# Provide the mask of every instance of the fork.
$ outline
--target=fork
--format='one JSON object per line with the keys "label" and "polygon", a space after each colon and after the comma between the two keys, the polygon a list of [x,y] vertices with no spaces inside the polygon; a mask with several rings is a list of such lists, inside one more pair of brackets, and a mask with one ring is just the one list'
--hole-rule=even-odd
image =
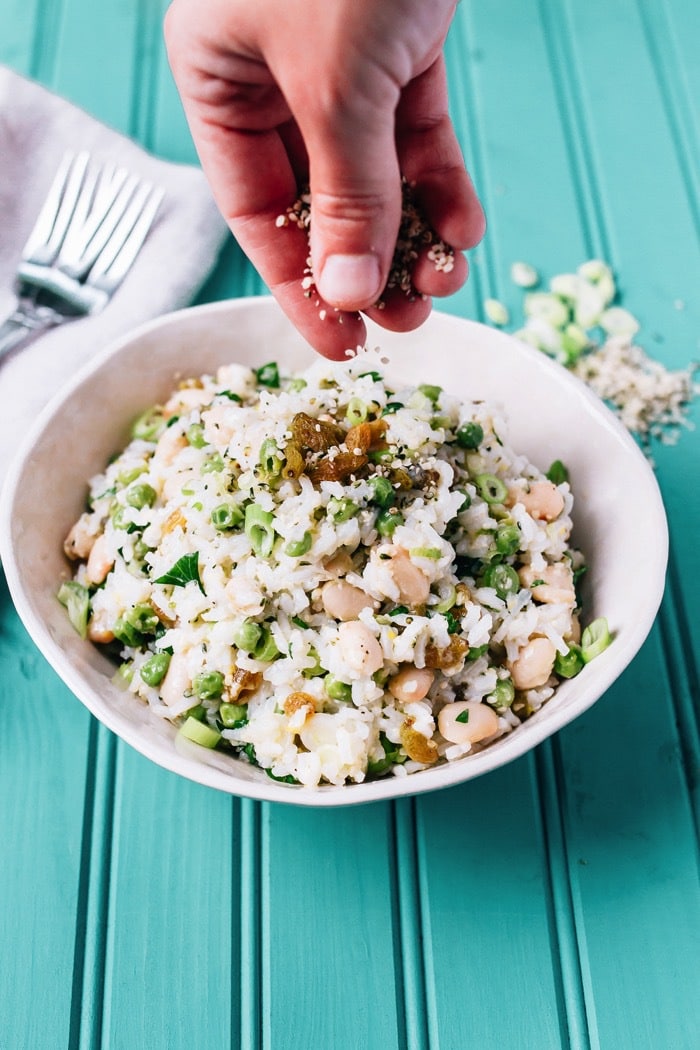
{"label": "fork", "polygon": [[88,151],[64,155],[32,231],[22,251],[15,282],[17,301],[14,311],[0,327],[0,359],[12,349],[31,340],[49,328],[102,310],[131,267],[149,231],[164,195],[163,191],[111,163],[100,166],[93,162]]}

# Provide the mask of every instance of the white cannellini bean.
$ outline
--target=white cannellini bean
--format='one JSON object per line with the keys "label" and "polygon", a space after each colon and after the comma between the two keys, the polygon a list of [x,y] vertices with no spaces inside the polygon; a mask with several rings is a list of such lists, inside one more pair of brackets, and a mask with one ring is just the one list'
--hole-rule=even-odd
{"label": "white cannellini bean", "polygon": [[407,703],[424,699],[434,681],[434,671],[428,668],[419,668],[409,665],[395,675],[388,683],[388,690],[399,702]]}
{"label": "white cannellini bean", "polygon": [[99,610],[92,615],[88,624],[87,633],[87,637],[91,642],[99,644],[107,644],[114,640],[114,634],[108,624],[107,613],[103,610]]}
{"label": "white cannellini bean", "polygon": [[540,520],[553,521],[560,515],[564,507],[564,498],[555,484],[548,480],[530,482],[529,490],[518,494],[516,498],[525,508],[532,517]]}
{"label": "white cannellini bean", "polygon": [[64,550],[67,556],[74,560],[87,558],[95,542],[101,526],[90,513],[84,512],[70,530],[64,542]]}
{"label": "white cannellini bean", "polygon": [[194,705],[193,697],[184,695],[191,687],[191,681],[186,658],[183,654],[175,653],[172,657],[165,677],[159,689],[160,695],[163,701],[171,710],[171,714],[175,715],[181,713]]}
{"label": "white cannellini bean", "polygon": [[153,458],[154,462],[158,465],[167,466],[171,465],[180,450],[184,448],[187,444],[187,438],[174,427],[169,427],[162,434],[157,443]]}
{"label": "white cannellini bean", "polygon": [[323,585],[321,596],[324,610],[329,617],[343,621],[355,620],[364,608],[374,608],[376,602],[364,591],[343,580],[330,581]]}
{"label": "white cannellini bean", "polygon": [[412,562],[407,551],[402,548],[398,548],[388,564],[392,578],[399,591],[400,601],[410,606],[419,606],[426,602],[430,592],[430,581],[424,572]]}
{"label": "white cannellini bean", "polygon": [[86,566],[86,575],[89,582],[93,584],[98,584],[102,583],[114,565],[114,558],[108,551],[108,544],[106,535],[103,532],[95,541],[90,551]]}
{"label": "white cannellini bean", "polygon": [[516,689],[524,690],[538,687],[545,684],[552,672],[556,655],[556,650],[550,639],[543,637],[534,637],[521,649],[517,658],[510,666],[512,681]]}
{"label": "white cannellini bean", "polygon": [[[483,703],[472,701],[462,701],[447,704],[441,710],[438,716],[438,729],[442,736],[447,740],[454,744],[476,743],[489,737],[496,733],[499,727],[499,720],[495,711]],[[466,712],[466,721],[458,721],[459,716],[464,717]]]}
{"label": "white cannellini bean", "polygon": [[[530,566],[524,566],[519,571],[519,577],[523,586],[531,588],[533,597],[538,601],[544,603],[563,603],[574,604],[576,600],[573,578],[573,573],[570,565],[562,562],[537,570]],[[533,582],[544,581],[533,587]]]}
{"label": "white cannellini bean", "polygon": [[338,629],[339,645],[342,656],[348,668],[359,676],[371,676],[383,665],[383,654],[380,644],[368,627],[359,621],[355,620],[341,623]]}

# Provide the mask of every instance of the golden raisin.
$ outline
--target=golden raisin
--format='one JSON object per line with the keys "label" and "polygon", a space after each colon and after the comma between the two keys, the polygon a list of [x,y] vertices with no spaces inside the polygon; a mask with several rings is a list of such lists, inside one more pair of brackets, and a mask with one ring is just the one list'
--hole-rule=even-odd
{"label": "golden raisin", "polygon": [[400,729],[400,735],[401,743],[409,758],[422,764],[434,764],[439,757],[437,744],[413,728],[414,719],[410,717],[405,720]]}

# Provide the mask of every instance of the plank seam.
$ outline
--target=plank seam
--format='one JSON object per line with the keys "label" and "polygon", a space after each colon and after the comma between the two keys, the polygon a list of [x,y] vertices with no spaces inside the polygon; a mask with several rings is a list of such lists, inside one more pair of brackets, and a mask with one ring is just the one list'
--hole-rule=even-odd
{"label": "plank seam", "polygon": [[401,1046],[409,1050],[427,1050],[431,1045],[428,1032],[425,963],[421,945],[423,924],[421,901],[418,889],[418,864],[415,829],[416,815],[414,798],[392,803],[394,846],[396,887],[394,917],[394,943],[399,952],[395,972],[399,975],[403,1012],[400,1022]]}
{"label": "plank seam", "polygon": [[56,43],[59,36],[59,29],[63,16],[64,0],[42,0],[40,16],[36,18],[34,35],[31,47],[30,74],[32,78],[44,84],[52,84],[56,71],[56,62],[60,50]]}
{"label": "plank seam", "polygon": [[659,96],[673,144],[680,174],[695,227],[696,236],[700,236],[700,202],[698,196],[699,181],[694,174],[697,168],[697,150],[691,117],[685,115],[692,112],[692,106],[686,100],[687,93],[675,72],[684,67],[674,42],[664,4],[653,5],[653,11],[640,0],[636,0],[639,18],[651,62]]}
{"label": "plank seam", "polygon": [[242,799],[240,833],[241,846],[240,869],[240,979],[240,1045],[243,1050],[259,1050],[264,1044],[262,1029],[264,1013],[262,1006],[261,955],[261,927],[260,822],[260,805],[251,799]]}

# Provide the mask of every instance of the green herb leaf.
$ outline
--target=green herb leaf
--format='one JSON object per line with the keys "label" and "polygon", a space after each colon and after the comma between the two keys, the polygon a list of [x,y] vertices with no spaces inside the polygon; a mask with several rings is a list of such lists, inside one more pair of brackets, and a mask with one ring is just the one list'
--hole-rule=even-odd
{"label": "green herb leaf", "polygon": [[154,582],[162,584],[169,584],[173,586],[185,586],[190,582],[196,582],[203,594],[205,593],[199,574],[199,568],[198,561],[199,555],[196,551],[184,555],[172,566],[170,570],[158,578]]}
{"label": "green herb leaf", "polygon": [[470,714],[469,709],[464,709],[460,714],[456,716],[455,721],[464,724],[468,723]]}

